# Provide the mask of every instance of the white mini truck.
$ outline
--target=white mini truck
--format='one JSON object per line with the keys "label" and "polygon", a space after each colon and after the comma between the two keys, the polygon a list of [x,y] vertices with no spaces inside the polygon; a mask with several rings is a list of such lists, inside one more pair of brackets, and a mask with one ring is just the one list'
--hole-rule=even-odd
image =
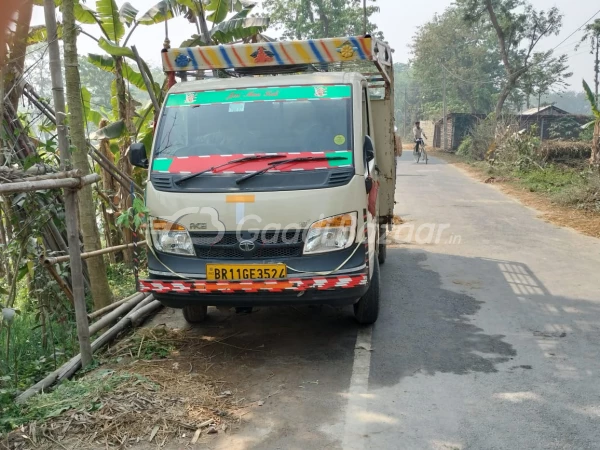
{"label": "white mini truck", "polygon": [[[145,200],[150,213],[147,229],[149,279],[141,280],[141,291],[153,293],[164,305],[183,309],[184,318],[193,324],[205,320],[208,305],[249,309],[255,306],[295,305],[353,305],[357,321],[366,325],[377,321],[380,298],[380,266],[386,259],[385,234],[393,219],[395,180],[392,50],[384,43],[367,36],[360,37],[170,49],[163,51],[163,65],[171,85],[159,116],[150,157],[140,142],[130,147],[131,164],[149,169]],[[211,71],[220,77],[186,82],[190,72],[197,74]],[[175,74],[183,80],[175,84]]]}

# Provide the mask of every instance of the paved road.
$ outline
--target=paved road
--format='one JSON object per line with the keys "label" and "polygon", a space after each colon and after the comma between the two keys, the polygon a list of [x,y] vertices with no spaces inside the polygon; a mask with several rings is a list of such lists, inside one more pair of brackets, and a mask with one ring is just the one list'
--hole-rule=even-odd
{"label": "paved road", "polygon": [[246,398],[264,398],[265,404],[248,412],[239,431],[215,442],[215,449],[353,449],[599,449],[600,441],[600,241],[551,225],[535,217],[537,213],[489,186],[473,180],[454,167],[432,157],[428,166],[414,164],[409,153],[398,164],[397,214],[408,222],[393,232],[394,243],[382,268],[383,304],[380,319],[373,328],[357,329],[350,311],[305,308],[265,309],[246,317],[236,316],[226,324],[243,335],[238,342],[261,351],[231,359],[229,378],[244,380]]}

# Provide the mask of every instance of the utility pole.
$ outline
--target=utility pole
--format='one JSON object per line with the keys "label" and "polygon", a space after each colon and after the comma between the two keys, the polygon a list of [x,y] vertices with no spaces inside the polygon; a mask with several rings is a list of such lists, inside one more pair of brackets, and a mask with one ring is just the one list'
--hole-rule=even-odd
{"label": "utility pole", "polygon": [[[89,326],[85,301],[84,281],[79,236],[79,226],[77,196],[77,191],[73,188],[64,188],[65,220],[67,229],[68,245],[76,321],[78,338],[80,347],[82,367],[85,367],[92,362],[92,352],[90,340]],[[56,113],[56,121],[61,167],[65,171],[71,169],[71,154],[65,121],[66,117],[64,86],[61,68],[60,50],[57,37],[56,8],[53,0],[44,0],[44,6],[49,56],[49,62],[54,106]]]}
{"label": "utility pole", "polygon": [[366,35],[367,33],[367,11],[366,0],[363,0],[363,27],[364,33],[362,34]]}
{"label": "utility pole", "polygon": [[405,87],[404,105],[403,124],[403,138],[406,138],[407,135],[406,130],[408,109],[407,96],[407,88]]}
{"label": "utility pole", "polygon": [[447,148],[447,104],[446,91],[447,85],[446,70],[444,65],[443,67],[443,150],[445,151],[449,150]]}

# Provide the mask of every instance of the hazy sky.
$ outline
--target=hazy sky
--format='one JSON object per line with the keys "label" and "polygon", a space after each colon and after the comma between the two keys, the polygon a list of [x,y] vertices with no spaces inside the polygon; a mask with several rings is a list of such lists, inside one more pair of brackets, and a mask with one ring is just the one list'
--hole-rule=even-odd
{"label": "hazy sky", "polygon": [[[395,50],[394,58],[396,62],[406,62],[410,57],[409,45],[417,27],[429,21],[435,13],[441,13],[452,4],[453,0],[429,0],[419,1],[397,0],[376,0],[382,11],[374,17],[374,21],[385,34],[386,38]],[[591,0],[530,0],[536,8],[546,9],[556,5],[564,14],[563,27],[560,36],[547,38],[540,44],[540,49],[548,49],[556,46],[597,12],[600,18],[600,2]],[[568,54],[571,70],[574,74],[570,81],[574,89],[580,90],[581,80],[585,77],[591,85],[593,74],[593,59],[586,44],[576,51],[575,46],[580,41],[582,33],[580,30],[557,48],[555,52]],[[160,52],[164,38],[164,26],[161,24],[148,27],[139,26],[129,43],[136,45],[143,58],[157,65],[160,65]],[[177,18],[169,22],[169,33],[172,46],[177,46],[196,31],[194,26],[183,19]],[[100,52],[92,40],[82,35],[79,40],[79,53]],[[143,13],[159,0],[128,0],[131,4]],[[43,8],[35,7],[34,22],[43,23]],[[97,35],[93,26],[87,26],[86,30]],[[266,34],[276,37],[277,33],[270,32]],[[95,2],[89,1],[91,7]],[[117,0],[118,5],[124,2]]]}

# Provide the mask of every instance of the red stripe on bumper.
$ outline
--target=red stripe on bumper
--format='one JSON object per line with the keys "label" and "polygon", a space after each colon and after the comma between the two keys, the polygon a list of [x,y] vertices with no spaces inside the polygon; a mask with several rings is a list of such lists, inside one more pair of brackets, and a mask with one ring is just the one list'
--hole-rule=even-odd
{"label": "red stripe on bumper", "polygon": [[238,281],[180,281],[140,280],[140,292],[166,293],[178,293],[182,294],[193,293],[203,293],[270,292],[298,291],[317,290],[324,290],[350,288],[366,285],[368,281],[367,274],[327,277],[301,278],[282,280],[272,280],[250,281],[246,280]]}

